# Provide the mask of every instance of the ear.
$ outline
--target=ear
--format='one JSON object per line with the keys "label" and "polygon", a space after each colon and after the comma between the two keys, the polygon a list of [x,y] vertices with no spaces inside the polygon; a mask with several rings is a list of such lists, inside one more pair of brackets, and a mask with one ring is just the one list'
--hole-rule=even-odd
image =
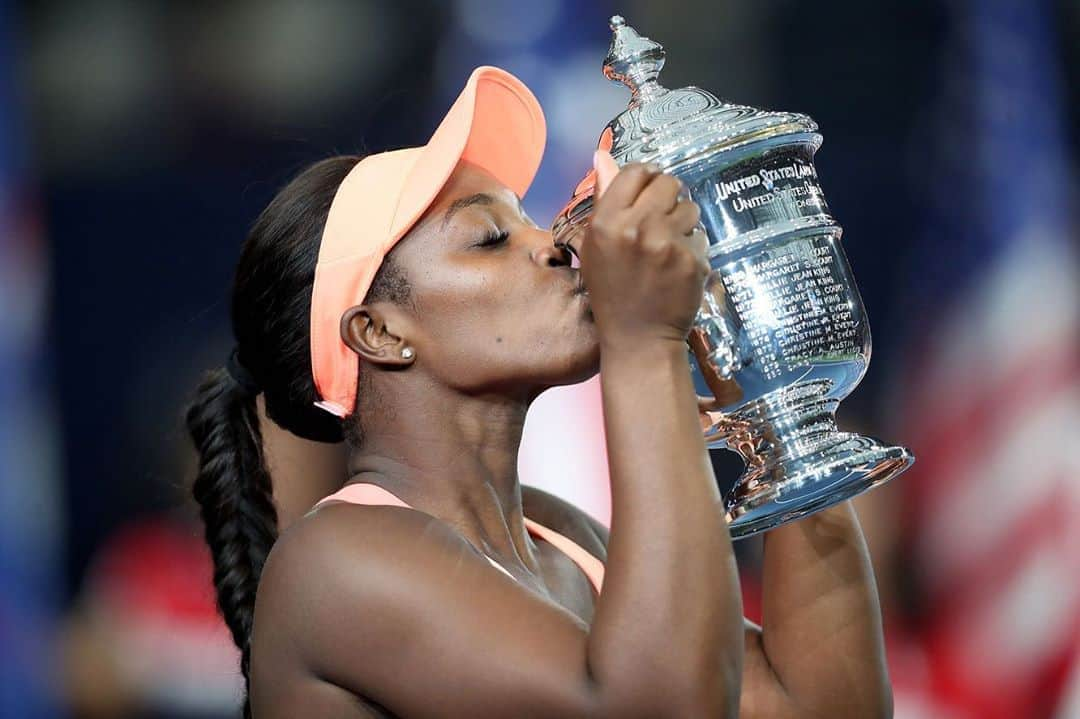
{"label": "ear", "polygon": [[[372,304],[353,306],[344,312],[341,319],[340,330],[343,342],[357,353],[362,360],[390,368],[405,367],[415,362],[415,352],[402,334],[395,333],[394,328],[408,324],[396,316],[395,308],[391,309],[383,305]],[[407,348],[411,350],[403,356],[402,351]]]}

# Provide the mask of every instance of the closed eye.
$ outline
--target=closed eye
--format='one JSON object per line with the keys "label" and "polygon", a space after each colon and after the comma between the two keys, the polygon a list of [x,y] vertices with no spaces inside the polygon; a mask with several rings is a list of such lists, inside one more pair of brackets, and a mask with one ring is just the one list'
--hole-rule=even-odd
{"label": "closed eye", "polygon": [[493,246],[501,244],[507,240],[510,233],[507,231],[503,230],[489,233],[482,241],[476,244],[476,246],[484,247]]}

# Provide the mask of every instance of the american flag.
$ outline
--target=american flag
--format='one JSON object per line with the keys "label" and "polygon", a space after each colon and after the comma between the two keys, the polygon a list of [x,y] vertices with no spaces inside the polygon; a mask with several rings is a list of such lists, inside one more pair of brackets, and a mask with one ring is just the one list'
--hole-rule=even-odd
{"label": "american flag", "polygon": [[896,432],[912,445],[919,460],[903,481],[911,495],[906,520],[923,599],[921,634],[938,715],[981,718],[1065,717],[1069,675],[1076,676],[1080,621],[1080,279],[1072,202],[1075,198],[1065,130],[1052,8],[1049,0],[968,0],[955,3],[944,66],[946,82],[931,133],[919,149],[919,177],[928,214],[927,232],[913,251],[909,272],[910,350],[900,385],[903,428]]}

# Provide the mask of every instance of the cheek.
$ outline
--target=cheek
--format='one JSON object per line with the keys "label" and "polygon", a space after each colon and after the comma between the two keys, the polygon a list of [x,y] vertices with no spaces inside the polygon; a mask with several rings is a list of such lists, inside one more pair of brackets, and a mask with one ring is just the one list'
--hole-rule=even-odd
{"label": "cheek", "polygon": [[417,298],[418,315],[422,318],[424,337],[423,349],[429,370],[452,385],[476,387],[509,379],[549,381],[558,384],[567,380],[562,376],[594,373],[598,349],[594,325],[571,300],[548,287],[537,287],[537,277],[478,272],[474,270],[456,275],[444,273],[438,290]]}
{"label": "cheek", "polygon": [[543,306],[535,302],[502,315],[499,320],[491,323],[489,332],[484,335],[486,346],[485,355],[493,358],[501,371],[508,375],[558,384],[565,382],[570,374],[575,376],[584,371],[587,377],[590,368],[599,361],[599,346],[594,324],[583,319],[581,312],[567,302],[561,302],[557,299]]}
{"label": "cheek", "polygon": [[504,345],[509,337],[521,336],[524,325],[536,322],[525,319],[536,306],[538,290],[528,277],[506,272],[480,271],[475,268],[465,268],[459,272],[446,272],[438,281],[439,290],[425,297],[421,315],[432,334],[452,345],[468,346],[480,350],[489,345]]}
{"label": "cheek", "polygon": [[565,352],[566,338],[533,303],[529,303],[523,292],[492,292],[466,299],[460,297],[442,304],[438,311],[425,314],[424,321],[431,371],[441,375],[452,384],[475,385],[517,376],[525,377],[534,374],[537,368],[549,362],[553,353]]}
{"label": "cheek", "polygon": [[[520,344],[523,335],[520,321],[521,309],[512,305],[515,299],[514,294],[497,292],[495,283],[472,281],[468,287],[456,286],[453,293],[445,291],[417,306],[422,320],[428,357],[437,357],[440,365],[446,365],[447,372],[469,371],[469,363],[478,364],[504,354],[508,349]],[[442,367],[434,367],[435,371],[441,372]]]}

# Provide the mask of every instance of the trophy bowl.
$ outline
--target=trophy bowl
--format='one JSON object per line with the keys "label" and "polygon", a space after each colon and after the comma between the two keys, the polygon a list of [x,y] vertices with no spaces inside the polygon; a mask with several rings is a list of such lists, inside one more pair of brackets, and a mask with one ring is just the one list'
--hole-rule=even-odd
{"label": "trophy bowl", "polygon": [[[614,36],[604,67],[605,75],[631,89],[629,107],[604,128],[599,144],[621,164],[651,161],[682,180],[701,209],[711,269],[705,283],[703,301],[688,337],[689,358],[707,447],[732,449],[743,457],[745,470],[724,500],[732,538],[741,538],[799,518],[852,497],[897,476],[915,461],[911,451],[866,436],[839,431],[834,418],[837,406],[858,384],[867,370],[872,345],[865,311],[840,241],[842,229],[829,212],[812,159],[823,138],[808,115],[768,111],[726,103],[696,86],[669,91],[656,81],[665,58],[662,46],[639,35],[618,15],[610,20]],[[552,227],[556,245],[572,247],[591,217],[594,179],[591,172],[577,187],[570,202],[556,218]]]}

